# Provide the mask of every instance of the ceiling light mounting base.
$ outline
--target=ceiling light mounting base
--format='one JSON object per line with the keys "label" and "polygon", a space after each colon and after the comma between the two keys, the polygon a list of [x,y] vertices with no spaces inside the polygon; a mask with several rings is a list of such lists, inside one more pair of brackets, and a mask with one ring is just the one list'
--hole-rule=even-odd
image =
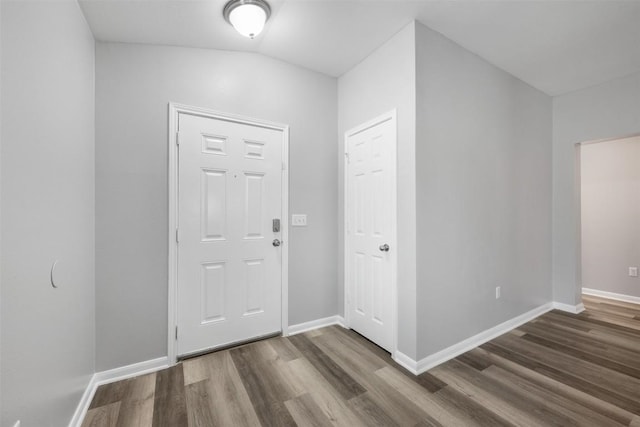
{"label": "ceiling light mounting base", "polygon": [[236,29],[241,34],[252,39],[260,33],[271,14],[271,9],[268,3],[264,0],[231,0],[224,5],[223,13],[224,19]]}

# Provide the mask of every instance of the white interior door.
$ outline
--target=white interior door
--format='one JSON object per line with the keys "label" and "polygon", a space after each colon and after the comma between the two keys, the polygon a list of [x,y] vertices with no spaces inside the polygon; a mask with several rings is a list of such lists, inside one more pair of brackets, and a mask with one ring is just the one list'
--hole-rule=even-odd
{"label": "white interior door", "polygon": [[396,161],[396,127],[395,114],[390,114],[358,127],[346,135],[346,280],[347,325],[387,350],[393,352],[395,332],[395,257]]}
{"label": "white interior door", "polygon": [[[282,246],[277,246],[282,231],[274,231],[273,219],[282,219],[283,131],[251,124],[181,113],[178,117],[178,252],[177,295],[178,355],[183,356],[281,331],[281,316]],[[286,218],[281,225],[286,228]]]}

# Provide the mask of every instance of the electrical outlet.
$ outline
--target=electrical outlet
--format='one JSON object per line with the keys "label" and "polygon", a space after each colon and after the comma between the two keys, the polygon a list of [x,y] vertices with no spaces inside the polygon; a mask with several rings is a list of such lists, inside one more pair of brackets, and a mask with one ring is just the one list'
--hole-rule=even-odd
{"label": "electrical outlet", "polygon": [[638,267],[629,267],[628,271],[628,275],[631,277],[638,277]]}
{"label": "electrical outlet", "polygon": [[501,297],[501,287],[499,286],[495,288],[495,298],[498,299]]}
{"label": "electrical outlet", "polygon": [[307,215],[303,214],[296,214],[292,215],[292,226],[296,226],[300,227],[301,226],[303,227],[307,225]]}

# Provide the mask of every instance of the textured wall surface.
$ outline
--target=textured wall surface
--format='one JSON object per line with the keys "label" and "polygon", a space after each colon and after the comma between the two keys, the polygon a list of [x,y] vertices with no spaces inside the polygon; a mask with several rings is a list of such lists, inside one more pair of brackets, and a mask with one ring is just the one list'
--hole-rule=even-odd
{"label": "textured wall surface", "polygon": [[[422,358],[551,301],[551,98],[419,23],[416,30],[417,71],[417,112],[416,163],[417,187],[418,357]],[[495,299],[495,289],[500,286],[501,298]]]}
{"label": "textured wall surface", "polygon": [[334,315],[337,311],[337,272],[335,258],[337,247],[337,200],[336,79],[255,54],[158,46],[98,43],[96,57],[96,233],[97,369],[104,370],[167,355],[168,157],[168,102],[174,102],[286,124],[290,125],[290,214],[308,214],[308,227],[290,228],[289,265],[289,323],[294,324]]}
{"label": "textured wall surface", "polygon": [[[2,344],[1,348],[2,426],[11,426],[19,418],[24,426],[60,426],[67,425],[94,370],[95,351],[94,194],[94,41],[76,1],[38,2],[2,1],[2,93],[1,216]],[[54,290],[50,284],[50,268],[58,260],[55,277],[59,288]]]}
{"label": "textured wall surface", "polygon": [[582,282],[581,276],[580,235],[580,176],[578,143],[603,139],[620,138],[640,133],[640,72],[636,74],[597,86],[554,98],[553,103],[553,274],[554,300],[571,305],[580,303]]}

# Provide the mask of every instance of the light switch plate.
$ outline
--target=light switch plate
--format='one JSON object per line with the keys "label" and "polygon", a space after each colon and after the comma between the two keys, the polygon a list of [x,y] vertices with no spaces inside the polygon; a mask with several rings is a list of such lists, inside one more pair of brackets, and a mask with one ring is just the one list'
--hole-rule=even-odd
{"label": "light switch plate", "polygon": [[628,270],[629,276],[634,277],[638,277],[638,267],[629,267],[629,272]]}
{"label": "light switch plate", "polygon": [[302,227],[307,226],[307,215],[305,214],[293,214],[292,217],[292,226]]}

